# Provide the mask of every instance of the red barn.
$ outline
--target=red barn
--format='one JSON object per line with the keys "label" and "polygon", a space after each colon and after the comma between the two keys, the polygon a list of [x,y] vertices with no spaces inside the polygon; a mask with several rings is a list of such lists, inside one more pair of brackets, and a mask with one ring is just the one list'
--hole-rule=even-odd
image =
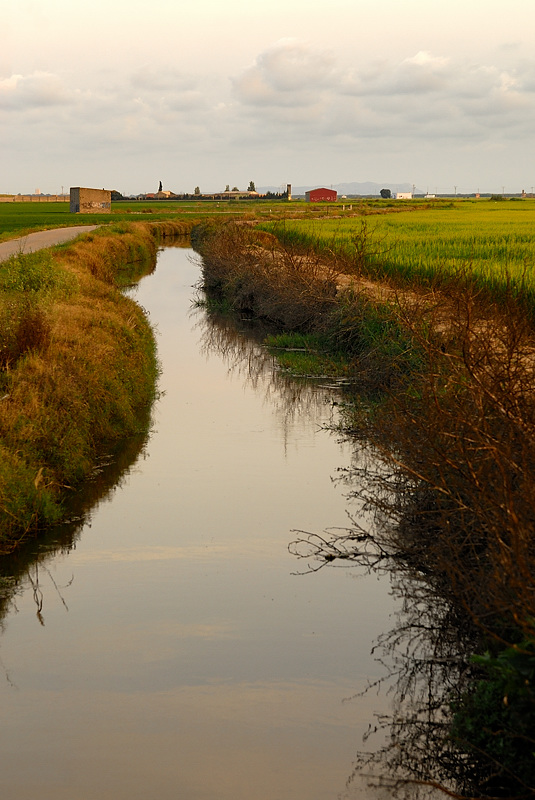
{"label": "red barn", "polygon": [[318,188],[312,190],[305,193],[305,198],[307,202],[318,202],[327,201],[332,202],[337,200],[337,193],[335,190],[324,188]]}

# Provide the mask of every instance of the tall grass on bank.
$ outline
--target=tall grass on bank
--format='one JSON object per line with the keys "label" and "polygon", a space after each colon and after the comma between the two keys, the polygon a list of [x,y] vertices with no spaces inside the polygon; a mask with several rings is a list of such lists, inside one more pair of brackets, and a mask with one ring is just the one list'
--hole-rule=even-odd
{"label": "tall grass on bank", "polygon": [[128,279],[133,278],[132,263],[138,275],[153,267],[158,237],[187,231],[183,226],[138,224],[95,233],[58,248],[33,254],[15,256],[0,265],[0,550],[7,551],[22,537],[62,517],[62,498],[90,474],[102,446],[138,431],[154,396],[157,366],[153,335],[143,309],[121,293],[116,282],[128,266]]}
{"label": "tall grass on bank", "polygon": [[[372,449],[376,469],[358,466],[346,476],[355,494],[377,512],[377,528],[371,533],[356,526],[345,534],[305,535],[296,543],[298,553],[318,564],[348,563],[385,564],[408,586],[408,606],[434,608],[445,638],[437,637],[431,611],[416,615],[408,627],[409,677],[400,683],[401,700],[392,723],[392,740],[380,754],[397,791],[412,781],[445,787],[452,797],[513,798],[535,797],[535,338],[516,285],[505,284],[499,299],[479,290],[470,279],[451,283],[444,295],[403,291],[386,297],[355,287],[337,288],[336,255],[331,251],[323,266],[316,248],[294,250],[274,237],[261,238],[253,231],[224,225],[201,238],[204,288],[229,308],[269,319],[278,331],[320,334],[345,354],[359,392],[349,399],[339,433]],[[430,681],[423,705],[411,706],[412,689],[417,685],[423,650],[427,653]]]}

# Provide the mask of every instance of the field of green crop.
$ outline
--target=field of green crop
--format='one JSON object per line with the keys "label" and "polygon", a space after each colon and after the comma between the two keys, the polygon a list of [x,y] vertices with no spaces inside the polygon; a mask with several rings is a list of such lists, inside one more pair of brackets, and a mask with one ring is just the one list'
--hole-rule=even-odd
{"label": "field of green crop", "polygon": [[[268,217],[283,213],[289,209],[288,203],[262,201],[258,202],[251,201],[214,202],[206,201],[176,202],[157,201],[137,202],[120,201],[112,203],[112,214],[70,214],[68,203],[58,202],[0,202],[0,241],[24,235],[33,231],[84,224],[96,224],[101,225],[124,220],[175,220],[183,217],[190,220],[193,215],[203,219],[206,215],[230,217],[253,216]],[[291,207],[298,208],[299,204]]]}
{"label": "field of green crop", "polygon": [[332,250],[343,256],[350,265],[375,277],[392,277],[404,283],[435,285],[449,281],[455,275],[468,274],[475,283],[499,295],[506,285],[511,285],[535,306],[535,199],[496,200],[482,199],[475,200],[439,201],[433,203],[376,200],[314,205],[301,202],[249,201],[215,202],[203,201],[177,202],[156,201],[136,202],[113,202],[111,214],[70,215],[68,203],[0,203],[0,241],[41,229],[83,224],[106,224],[123,220],[154,220],[203,218],[210,217],[255,219],[288,244]]}
{"label": "field of green crop", "polygon": [[519,289],[535,296],[535,200],[509,200],[498,202],[480,199],[459,201],[447,205],[390,213],[374,213],[373,202],[368,205],[369,215],[359,218],[352,217],[328,218],[321,220],[286,220],[283,226],[261,226],[273,231],[288,244],[330,249],[358,262],[359,253],[366,252],[365,271],[376,276],[389,276],[411,283],[441,284],[455,274],[467,273],[480,285],[499,293],[509,279]]}

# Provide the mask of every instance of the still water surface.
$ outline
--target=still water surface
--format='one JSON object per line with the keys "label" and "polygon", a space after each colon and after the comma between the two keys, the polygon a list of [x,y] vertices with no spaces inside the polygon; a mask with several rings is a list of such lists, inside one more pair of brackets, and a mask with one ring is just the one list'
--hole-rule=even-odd
{"label": "still water surface", "polygon": [[92,509],[71,544],[44,543],[4,616],[0,650],[1,703],[0,796],[5,800],[279,800],[320,800],[372,796],[360,783],[345,786],[364,732],[387,701],[373,693],[345,702],[382,673],[370,654],[375,637],[388,628],[392,606],[388,580],[331,568],[307,575],[292,574],[304,565],[287,552],[295,528],[316,531],[347,524],[347,502],[332,475],[351,460],[349,449],[321,427],[330,418],[332,391],[276,380],[252,342],[236,341],[230,332],[211,328],[202,311],[192,313],[191,304],[199,272],[185,247],[162,250],[154,274],[143,279],[135,294],[157,328],[163,395],[154,409],[154,429],[147,443],[113,490]]}

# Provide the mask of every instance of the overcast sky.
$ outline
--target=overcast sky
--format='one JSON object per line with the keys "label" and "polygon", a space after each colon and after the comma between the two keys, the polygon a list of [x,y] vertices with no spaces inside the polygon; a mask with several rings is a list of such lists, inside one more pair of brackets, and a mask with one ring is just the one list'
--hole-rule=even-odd
{"label": "overcast sky", "polygon": [[169,0],[0,0],[0,192],[56,192],[73,185],[112,188],[129,194],[157,190],[159,180],[171,191],[220,190],[228,183],[245,189],[251,179],[260,185],[329,185],[341,182],[413,183],[427,191],[530,191],[535,184],[534,143],[535,119],[535,0]]}

